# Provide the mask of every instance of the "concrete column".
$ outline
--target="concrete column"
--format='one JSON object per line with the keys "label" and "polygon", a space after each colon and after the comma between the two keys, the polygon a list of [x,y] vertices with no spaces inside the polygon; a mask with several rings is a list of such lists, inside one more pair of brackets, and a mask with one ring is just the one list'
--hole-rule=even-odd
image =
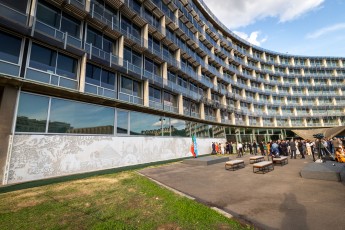
{"label": "concrete column", "polygon": [[221,104],[227,106],[226,97],[226,95],[222,95],[224,96],[221,96]]}
{"label": "concrete column", "polygon": [[259,117],[259,126],[263,127],[263,118],[261,117]]}
{"label": "concrete column", "polygon": [[177,49],[175,53],[175,58],[177,62],[179,67],[181,67],[181,63],[180,65],[181,59],[181,50],[179,49]]}
{"label": "concrete column", "polygon": [[218,83],[217,78],[215,75],[212,80],[213,85],[216,87],[218,86]]}
{"label": "concrete column", "polygon": [[324,122],[323,118],[320,118],[320,123],[323,128],[324,126]]}
{"label": "concrete column", "polygon": [[163,80],[167,80],[168,78],[168,67],[167,62],[163,62],[161,66],[162,72],[162,76]]}
{"label": "concrete column", "polygon": [[175,23],[178,28],[179,26],[179,22],[178,24],[179,16],[179,11],[177,8],[174,12],[174,17],[175,15],[176,21],[173,23]]}
{"label": "concrete column", "polygon": [[79,87],[79,92],[85,92],[85,85],[86,73],[87,57],[87,53],[86,53],[82,56],[80,66]]}
{"label": "concrete column", "polygon": [[144,106],[150,107],[149,106],[149,81],[147,80],[146,79],[143,83],[143,102]]}
{"label": "concrete column", "polygon": [[336,119],[338,120],[338,125],[341,126],[342,126],[342,123],[341,118]]}
{"label": "concrete column", "polygon": [[13,135],[12,131],[12,127],[16,113],[16,105],[18,94],[18,89],[8,86],[4,86],[2,94],[0,89],[0,121],[1,119],[0,126],[0,183],[5,184],[6,176],[8,172],[6,168],[7,159],[10,152],[9,148],[11,144]]}
{"label": "concrete column", "polygon": [[253,51],[252,46],[251,48],[250,46],[248,51],[250,56],[253,56]]}
{"label": "concrete column", "polygon": [[309,126],[308,125],[307,120],[306,118],[301,119],[304,120],[301,122],[303,122],[305,127]]}
{"label": "concrete column", "polygon": [[230,116],[231,120],[231,124],[233,124],[234,126],[235,122],[235,114],[233,113],[232,112]]}
{"label": "concrete column", "polygon": [[211,100],[211,88],[207,88],[206,93],[206,98],[209,100]]}
{"label": "concrete column", "polygon": [[277,64],[281,64],[280,57],[278,54],[276,57],[276,62]]}
{"label": "concrete column", "polygon": [[198,65],[196,68],[196,72],[199,77],[202,75],[202,69],[201,65]]}
{"label": "concrete column", "polygon": [[85,3],[85,8],[86,12],[90,12],[91,2],[91,0],[86,0]]}
{"label": "concrete column", "polygon": [[32,26],[34,22],[34,19],[37,17],[35,16],[36,10],[37,0],[32,0],[31,3],[29,14],[29,27],[33,27]]}
{"label": "concrete column", "polygon": [[257,68],[261,70],[261,62],[257,62]]}
{"label": "concrete column", "polygon": [[295,62],[293,57],[291,57],[290,61],[290,65],[295,66]]}
{"label": "concrete column", "polygon": [[246,55],[244,58],[244,62],[247,66],[248,64],[248,59]]}
{"label": "concrete column", "polygon": [[305,73],[303,67],[301,70],[301,75],[304,76],[305,76]]}
{"label": "concrete column", "polygon": [[327,67],[327,63],[326,59],[322,59],[322,65],[323,67]]}
{"label": "concrete column", "polygon": [[245,115],[245,125],[248,126],[249,126],[249,116],[247,115]]}
{"label": "concrete column", "polygon": [[221,118],[220,109],[216,109],[216,121],[220,123],[221,123]]}
{"label": "concrete column", "polygon": [[199,109],[200,115],[200,117],[203,121],[205,119],[204,104],[205,103],[200,103]]}
{"label": "concrete column", "polygon": [[116,54],[119,58],[119,65],[123,66],[121,65],[123,65],[124,51],[124,36],[120,36],[117,41],[116,52]]}
{"label": "concrete column", "polygon": [[338,62],[339,67],[343,67],[343,63],[341,59],[339,59]]}
{"label": "concrete column", "polygon": [[166,35],[166,16],[164,15],[160,20],[160,25],[162,29],[162,31],[161,31],[163,35]]}
{"label": "concrete column", "polygon": [[273,119],[274,128],[275,127],[279,126],[277,124],[277,120],[275,116]]}
{"label": "concrete column", "polygon": [[310,59],[307,59],[306,62],[306,66],[309,67],[311,66],[310,61]]}
{"label": "concrete column", "polygon": [[288,124],[290,128],[292,125],[291,119],[289,117],[288,120]]}
{"label": "concrete column", "polygon": [[239,65],[238,67],[238,71],[242,73],[243,72],[242,67],[242,65]]}
{"label": "concrete column", "polygon": [[148,48],[148,33],[149,35],[148,30],[148,24],[145,24],[142,28],[141,32],[141,36],[144,40],[144,47],[147,48]]}
{"label": "concrete column", "polygon": [[183,99],[182,93],[181,95],[180,93],[177,97],[178,111],[179,114],[182,115],[184,114]]}
{"label": "concrete column", "polygon": [[268,61],[266,59],[266,53],[264,51],[261,56],[264,61]]}

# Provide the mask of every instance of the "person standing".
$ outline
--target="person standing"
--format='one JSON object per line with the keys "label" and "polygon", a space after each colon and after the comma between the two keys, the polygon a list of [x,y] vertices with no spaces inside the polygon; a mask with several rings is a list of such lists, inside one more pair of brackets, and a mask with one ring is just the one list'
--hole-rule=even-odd
{"label": "person standing", "polygon": [[303,142],[300,140],[298,140],[298,142],[297,146],[299,151],[301,155],[301,159],[305,158],[303,150]]}
{"label": "person standing", "polygon": [[295,141],[292,139],[291,140],[289,144],[291,153],[290,159],[294,158],[295,160],[296,158],[296,151],[297,149]]}
{"label": "person standing", "polygon": [[243,155],[243,146],[241,142],[240,141],[237,145],[238,157],[244,156]]}
{"label": "person standing", "polygon": [[264,144],[262,140],[260,143],[259,141],[259,148],[261,152],[261,155],[264,156],[265,155]]}
{"label": "person standing", "polygon": [[254,155],[257,155],[257,144],[255,140],[253,143],[253,149]]}

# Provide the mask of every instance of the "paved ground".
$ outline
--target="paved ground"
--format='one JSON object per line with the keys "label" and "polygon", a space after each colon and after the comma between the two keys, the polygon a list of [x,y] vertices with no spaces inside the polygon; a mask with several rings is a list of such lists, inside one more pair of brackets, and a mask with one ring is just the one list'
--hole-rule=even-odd
{"label": "paved ground", "polygon": [[[289,164],[282,166],[275,166],[274,171],[264,174],[254,174],[252,170],[252,165],[249,164],[249,156],[242,157],[245,161],[246,167],[235,171],[229,171],[224,169],[224,163],[220,163],[207,166],[197,166],[180,163],[177,163],[155,168],[147,168],[139,172],[143,174],[192,197],[199,201],[208,205],[220,208],[236,217],[252,223],[260,229],[288,229],[299,230],[297,229],[325,230],[329,229],[336,230],[345,230],[345,184],[339,182],[308,179],[301,178],[299,172],[305,165],[312,162],[312,158],[302,159],[289,159]],[[236,156],[230,156],[232,160]]]}

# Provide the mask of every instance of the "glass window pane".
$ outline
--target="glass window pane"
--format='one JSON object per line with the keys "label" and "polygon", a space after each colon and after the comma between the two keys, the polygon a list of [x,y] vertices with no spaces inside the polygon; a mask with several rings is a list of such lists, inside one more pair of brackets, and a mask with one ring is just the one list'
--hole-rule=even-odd
{"label": "glass window pane", "polygon": [[132,62],[132,53],[131,49],[125,46],[124,49],[124,61],[126,61],[130,63]]}
{"label": "glass window pane", "polygon": [[128,94],[132,94],[132,82],[134,82],[130,79],[126,77],[123,77],[122,75],[121,80],[121,92],[127,93]]}
{"label": "glass window pane", "polygon": [[18,63],[19,61],[19,57],[21,46],[21,39],[2,32],[0,30],[0,59],[3,60],[14,63]]}
{"label": "glass window pane", "polygon": [[86,82],[89,83],[99,86],[100,84],[100,82],[101,68],[98,67],[91,64],[87,64],[86,71]]}
{"label": "glass window pane", "polygon": [[61,31],[66,32],[70,35],[74,37],[79,38],[80,36],[80,22],[77,20],[67,15],[63,15],[63,17],[61,21]]}
{"label": "glass window pane", "polygon": [[115,74],[110,72],[103,69],[102,72],[101,86],[106,88],[114,90],[115,88]]}
{"label": "glass window pane", "polygon": [[19,102],[16,125],[16,132],[45,132],[47,119],[49,100],[49,98],[41,96],[24,93],[23,92],[20,94],[20,98]]}
{"label": "glass window pane", "polygon": [[117,110],[117,134],[128,134],[128,113],[127,111]]}
{"label": "glass window pane", "polygon": [[51,133],[71,133],[94,134],[113,134],[114,124],[114,108],[105,107],[83,103],[58,99],[53,98],[51,102],[50,118],[48,132]]}
{"label": "glass window pane", "polygon": [[133,93],[132,93],[134,96],[141,97],[141,90],[140,83],[136,81],[133,81]]}
{"label": "glass window pane", "polygon": [[171,136],[178,136],[185,137],[187,136],[186,129],[186,121],[175,119],[171,118]]}
{"label": "glass window pane", "polygon": [[150,59],[146,58],[145,59],[145,70],[149,72],[153,73],[153,63]]}
{"label": "glass window pane", "polygon": [[56,57],[56,52],[50,49],[41,46],[36,44],[32,44],[31,54],[30,61],[30,67],[36,68],[45,71],[50,71],[54,73],[55,73]]}
{"label": "glass window pane", "polygon": [[162,117],[153,115],[135,112],[131,112],[130,115],[130,134],[133,135],[138,135],[157,136],[161,136],[161,118]]}
{"label": "glass window pane", "polygon": [[59,54],[58,56],[57,67],[57,74],[74,79],[77,79],[77,60],[71,57],[67,56],[63,54]]}
{"label": "glass window pane", "polygon": [[138,53],[134,51],[132,51],[132,64],[134,64],[136,66],[141,68],[142,64],[142,61],[141,54]]}
{"label": "glass window pane", "polygon": [[42,22],[58,29],[60,28],[60,15],[56,8],[53,7],[43,2],[39,2],[38,6],[37,4],[37,9],[36,16],[38,20]]}

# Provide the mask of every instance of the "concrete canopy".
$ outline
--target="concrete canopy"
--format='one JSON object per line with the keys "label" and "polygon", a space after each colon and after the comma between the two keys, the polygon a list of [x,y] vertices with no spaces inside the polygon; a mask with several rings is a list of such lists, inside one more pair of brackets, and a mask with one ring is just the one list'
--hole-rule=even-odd
{"label": "concrete canopy", "polygon": [[340,127],[328,128],[313,129],[301,130],[290,130],[300,137],[306,140],[311,140],[316,139],[312,136],[315,134],[321,133],[325,136],[324,137],[328,139],[338,135],[342,133],[345,133],[345,126],[338,126]]}

